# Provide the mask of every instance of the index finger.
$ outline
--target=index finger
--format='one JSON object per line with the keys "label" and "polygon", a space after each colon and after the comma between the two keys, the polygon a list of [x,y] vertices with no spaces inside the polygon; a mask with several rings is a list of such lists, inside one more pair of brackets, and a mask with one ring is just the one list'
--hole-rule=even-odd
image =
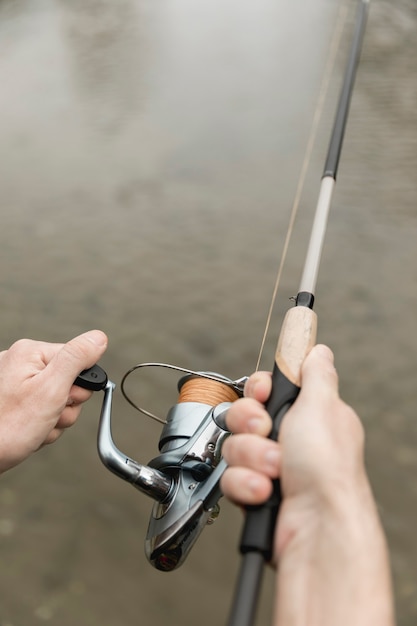
{"label": "index finger", "polygon": [[270,372],[262,371],[257,371],[251,375],[245,385],[244,392],[245,397],[250,397],[264,404],[268,399],[270,395],[272,387],[272,377]]}

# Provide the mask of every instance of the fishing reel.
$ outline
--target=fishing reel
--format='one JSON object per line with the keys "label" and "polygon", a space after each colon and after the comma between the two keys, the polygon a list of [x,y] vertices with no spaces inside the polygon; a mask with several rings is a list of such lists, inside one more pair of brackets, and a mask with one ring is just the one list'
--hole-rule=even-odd
{"label": "fishing reel", "polygon": [[[146,363],[134,366],[122,379],[122,392],[129,403],[146,415],[163,423],[159,444],[159,455],[150,460],[145,466],[132,459],[118,449],[113,441],[111,424],[112,402],[115,384],[108,379],[103,385],[104,393],[98,435],[98,453],[105,466],[112,472],[155,501],[151,515],[145,542],[145,553],[150,563],[157,569],[163,571],[172,571],[182,564],[205,526],[212,523],[219,514],[220,479],[227,466],[221,456],[222,443],[230,434],[225,424],[225,415],[232,402],[242,396],[246,377],[235,381],[214,373],[193,371],[161,363]],[[165,421],[133,403],[124,390],[124,381],[135,369],[152,366],[173,369],[183,374],[178,383],[179,396],[176,403],[169,411]],[[91,370],[87,370],[77,379],[76,384],[83,384],[88,374],[91,380]],[[104,380],[99,367],[94,365],[98,378]]]}

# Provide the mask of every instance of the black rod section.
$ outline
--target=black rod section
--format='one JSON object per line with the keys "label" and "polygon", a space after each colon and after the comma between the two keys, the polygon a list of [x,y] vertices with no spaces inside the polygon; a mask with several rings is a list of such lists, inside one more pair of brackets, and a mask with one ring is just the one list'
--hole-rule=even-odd
{"label": "black rod section", "polygon": [[246,554],[243,561],[244,565],[240,570],[238,575],[237,588],[240,592],[235,595],[230,613],[229,625],[250,626],[255,623],[256,611],[258,605],[257,601],[260,593],[265,561],[263,555],[258,552],[251,552]]}
{"label": "black rod section", "polygon": [[357,67],[359,62],[369,9],[370,0],[362,0],[359,6],[356,21],[356,28],[345,72],[345,76],[338,103],[337,110],[326,160],[323,173],[323,178],[328,176],[336,180],[337,173],[342,147],[343,141],[355,79]]}

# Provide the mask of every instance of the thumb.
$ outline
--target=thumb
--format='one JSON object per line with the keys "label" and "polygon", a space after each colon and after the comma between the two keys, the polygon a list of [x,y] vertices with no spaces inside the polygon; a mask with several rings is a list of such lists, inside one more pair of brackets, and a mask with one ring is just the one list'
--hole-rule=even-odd
{"label": "thumb", "polygon": [[318,344],[314,346],[304,361],[302,369],[302,379],[300,396],[305,400],[315,399],[320,398],[324,400],[338,397],[338,376],[334,364],[334,357],[332,351],[325,345]]}
{"label": "thumb", "polygon": [[59,387],[70,388],[74,381],[81,371],[90,367],[96,363],[106,350],[108,341],[107,336],[101,331],[97,330],[93,330],[82,334],[74,338],[65,344],[61,349],[50,361],[45,371],[53,388]]}

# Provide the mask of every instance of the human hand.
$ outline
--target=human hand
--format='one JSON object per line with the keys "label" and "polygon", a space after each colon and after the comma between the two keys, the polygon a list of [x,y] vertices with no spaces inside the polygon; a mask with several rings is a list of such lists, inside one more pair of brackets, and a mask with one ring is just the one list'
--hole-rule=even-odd
{"label": "human hand", "polygon": [[100,331],[95,330],[82,334],[65,344],[51,343],[23,339],[16,342],[7,350],[0,352],[0,473],[14,467],[43,445],[52,443],[58,439],[66,429],[75,423],[81,411],[82,404],[90,398],[92,392],[74,385],[74,381],[81,371],[90,367],[98,361],[107,348],[107,336]]}
{"label": "human hand", "polygon": [[[338,378],[333,362],[333,353],[325,346],[317,345],[305,359],[302,370],[302,386],[298,398],[283,420],[278,443],[265,438],[271,427],[271,421],[263,405],[271,391],[271,375],[264,372],[258,372],[250,377],[245,390],[245,398],[234,403],[228,412],[227,423],[231,431],[237,434],[227,440],[223,447],[223,456],[230,466],[222,479],[222,489],[229,498],[242,504],[257,504],[264,501],[272,492],[272,479],[280,477],[285,509],[282,513],[277,550],[281,551],[294,531],[292,511],[296,510],[300,517],[313,510],[321,514],[324,507],[334,507],[352,496],[356,498],[359,492],[370,493],[363,460],[364,434],[362,425],[354,410],[341,400],[338,393]],[[285,523],[289,515],[292,519],[289,529]]]}
{"label": "human hand", "polygon": [[275,536],[274,561],[278,566],[274,625],[347,626],[366,626],[372,622],[383,626],[392,626],[395,622],[388,554],[385,539],[365,469],[364,458],[364,430],[356,413],[339,398],[338,379],[331,352],[326,346],[315,346],[305,360],[302,370],[302,385],[298,398],[283,419],[278,443],[265,438],[271,428],[271,420],[263,406],[271,391],[271,375],[263,372],[252,375],[245,388],[246,397],[235,402],[227,413],[227,425],[234,434],[224,442],[222,453],[229,466],[222,478],[221,486],[225,495],[238,504],[259,504],[267,499],[272,491],[272,479],[280,477],[283,499],[279,513]]}

